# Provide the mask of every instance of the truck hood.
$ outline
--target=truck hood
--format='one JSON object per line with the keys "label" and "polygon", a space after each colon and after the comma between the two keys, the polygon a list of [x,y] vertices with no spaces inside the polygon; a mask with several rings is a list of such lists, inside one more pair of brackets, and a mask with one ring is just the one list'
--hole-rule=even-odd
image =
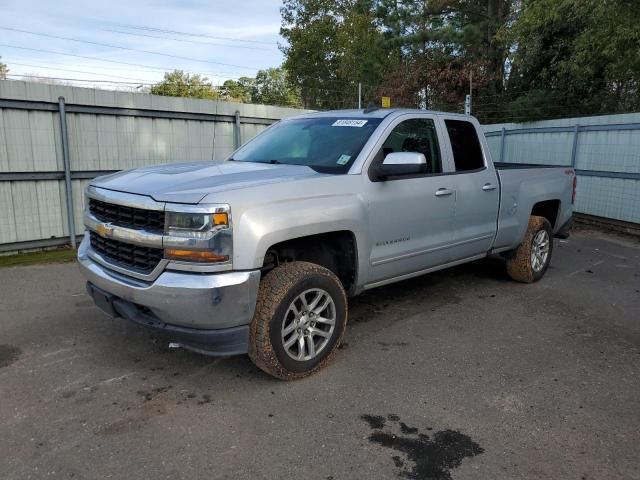
{"label": "truck hood", "polygon": [[110,190],[149,196],[157,201],[164,202],[196,204],[209,194],[273,183],[288,182],[300,179],[323,175],[306,166],[288,165],[275,165],[259,163],[224,161],[176,163],[141,168],[117,173],[96,178],[91,182],[93,186]]}

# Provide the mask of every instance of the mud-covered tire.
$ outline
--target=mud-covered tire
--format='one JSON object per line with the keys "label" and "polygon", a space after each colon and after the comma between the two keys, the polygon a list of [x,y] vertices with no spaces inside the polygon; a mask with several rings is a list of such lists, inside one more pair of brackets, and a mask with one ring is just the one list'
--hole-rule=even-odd
{"label": "mud-covered tire", "polygon": [[[303,378],[316,372],[328,364],[334,356],[344,333],[348,315],[346,294],[340,280],[329,270],[316,264],[305,262],[292,262],[280,265],[266,274],[260,282],[255,313],[250,326],[249,355],[254,364],[262,370],[278,379],[291,380]],[[326,344],[316,357],[306,361],[293,359],[287,353],[282,336],[282,330],[291,305],[301,294],[312,289],[320,289],[330,296],[333,301],[335,320],[333,330]]]}
{"label": "mud-covered tire", "polygon": [[[553,248],[553,233],[551,225],[546,218],[539,216],[531,216],[529,220],[528,226],[523,240],[519,246],[507,256],[507,272],[512,279],[524,283],[531,283],[540,280],[544,275],[549,265],[551,259]],[[548,239],[548,254],[541,268],[535,269],[532,259],[532,253],[535,247],[534,240],[539,233],[544,230]]]}

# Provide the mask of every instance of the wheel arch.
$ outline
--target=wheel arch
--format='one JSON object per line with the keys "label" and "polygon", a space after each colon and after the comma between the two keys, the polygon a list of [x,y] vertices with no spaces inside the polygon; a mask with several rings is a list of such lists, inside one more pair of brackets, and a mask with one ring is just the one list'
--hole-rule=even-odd
{"label": "wheel arch", "polygon": [[551,225],[553,231],[555,231],[559,212],[560,211],[561,201],[558,199],[553,199],[536,202],[532,207],[530,215],[543,217],[547,219]]}
{"label": "wheel arch", "polygon": [[281,264],[296,261],[304,261],[320,265],[332,271],[340,280],[346,291],[352,292],[357,284],[358,272],[358,248],[356,234],[349,230],[337,230],[290,238],[271,244],[266,248],[261,269],[265,273]]}

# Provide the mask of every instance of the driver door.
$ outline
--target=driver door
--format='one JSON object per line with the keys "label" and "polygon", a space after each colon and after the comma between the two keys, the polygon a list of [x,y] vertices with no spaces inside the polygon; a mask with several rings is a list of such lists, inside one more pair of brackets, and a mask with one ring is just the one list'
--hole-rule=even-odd
{"label": "driver door", "polygon": [[[365,176],[369,231],[371,243],[368,285],[382,283],[388,279],[410,274],[449,262],[454,233],[455,192],[451,183],[451,175],[442,175],[452,170],[442,154],[438,134],[440,126],[432,114],[402,116],[389,126],[368,168],[369,178]],[[423,153],[428,163],[421,174],[399,176],[382,181],[376,179],[371,173],[388,153],[405,151]]]}

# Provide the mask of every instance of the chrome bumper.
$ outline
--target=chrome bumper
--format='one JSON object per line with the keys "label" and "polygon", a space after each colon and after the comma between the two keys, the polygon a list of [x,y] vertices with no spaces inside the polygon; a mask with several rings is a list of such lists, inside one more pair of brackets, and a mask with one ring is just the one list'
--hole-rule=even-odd
{"label": "chrome bumper", "polygon": [[200,329],[221,329],[250,324],[254,312],[261,271],[235,272],[208,274],[167,271],[163,271],[152,283],[126,276],[111,270],[97,263],[88,256],[89,240],[86,234],[78,250],[78,260],[82,274],[93,285],[119,298],[136,305],[148,308],[157,319],[171,325]]}

